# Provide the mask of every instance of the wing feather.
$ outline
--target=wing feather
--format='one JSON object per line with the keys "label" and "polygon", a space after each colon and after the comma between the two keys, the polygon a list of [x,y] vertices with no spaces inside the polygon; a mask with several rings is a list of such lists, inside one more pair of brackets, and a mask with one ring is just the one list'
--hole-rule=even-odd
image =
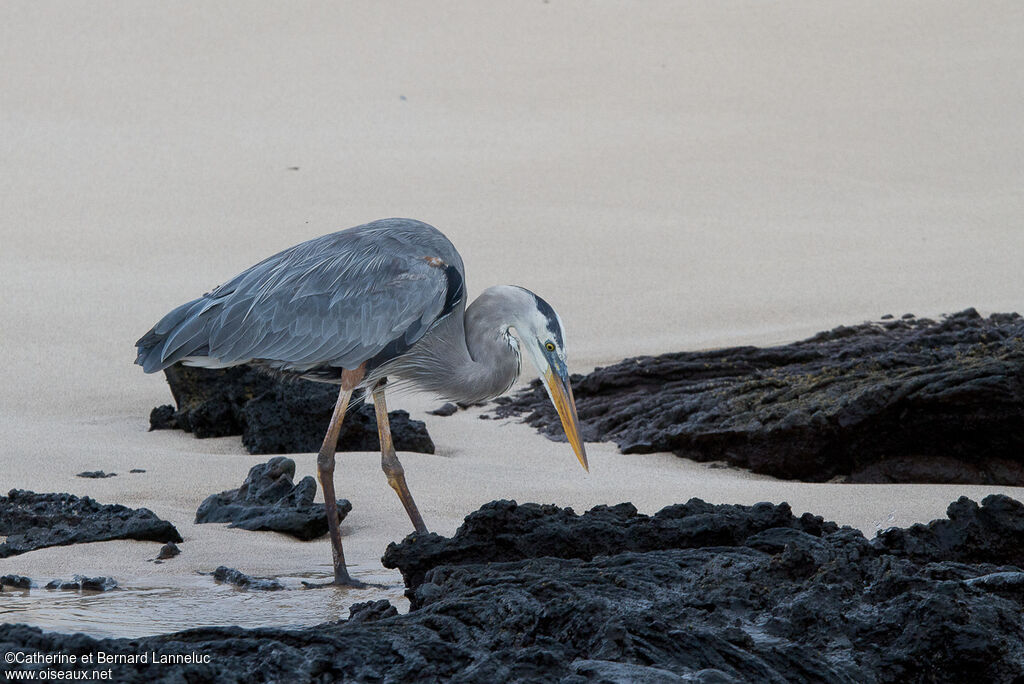
{"label": "wing feather", "polygon": [[404,337],[407,345],[417,341],[445,307],[448,283],[443,270],[429,263],[420,246],[379,238],[327,256],[308,249],[281,254],[277,260],[236,278],[230,292],[227,284],[212,293],[221,300],[203,313],[216,317],[209,340],[209,356],[228,364],[252,359],[268,361],[282,370],[301,370],[318,364],[352,368],[376,356],[396,339]]}
{"label": "wing feather", "polygon": [[366,360],[376,366],[399,354],[426,334],[432,325],[464,301],[462,261],[454,247],[438,230],[424,223],[407,219],[387,219],[310,240],[267,258],[204,295],[173,310],[138,341],[138,362],[150,373],[185,358],[186,362],[223,367],[256,360],[279,370],[303,372],[326,378],[332,375],[322,367],[356,368]]}

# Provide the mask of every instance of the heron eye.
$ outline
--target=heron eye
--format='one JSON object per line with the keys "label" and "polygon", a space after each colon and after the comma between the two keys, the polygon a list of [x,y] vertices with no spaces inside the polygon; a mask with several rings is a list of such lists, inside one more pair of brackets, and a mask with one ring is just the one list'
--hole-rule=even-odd
{"label": "heron eye", "polygon": [[550,341],[545,344],[545,349],[549,352],[554,352],[556,348],[554,344]]}

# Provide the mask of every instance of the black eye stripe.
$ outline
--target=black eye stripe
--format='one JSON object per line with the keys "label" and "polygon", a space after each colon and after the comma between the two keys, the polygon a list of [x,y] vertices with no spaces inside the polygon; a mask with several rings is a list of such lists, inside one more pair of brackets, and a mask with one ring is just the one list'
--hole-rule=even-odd
{"label": "black eye stripe", "polygon": [[553,336],[558,343],[562,344],[562,335],[560,327],[557,322],[557,318],[553,309],[547,302],[532,292],[537,308],[545,318],[547,322],[547,329]]}
{"label": "black eye stripe", "polygon": [[533,298],[537,309],[545,319],[546,323],[546,328],[556,342],[560,346],[564,345],[563,335],[554,310],[547,302],[531,291],[521,287],[518,287]]}

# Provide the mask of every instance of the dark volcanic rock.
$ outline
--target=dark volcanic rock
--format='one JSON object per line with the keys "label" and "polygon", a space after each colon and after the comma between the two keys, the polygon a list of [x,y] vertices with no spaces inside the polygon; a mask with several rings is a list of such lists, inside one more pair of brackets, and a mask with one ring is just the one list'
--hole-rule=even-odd
{"label": "dark volcanic rock", "polygon": [[[280,383],[279,388],[251,400],[243,408],[244,429],[242,439],[249,452],[254,454],[314,452],[319,450],[332,415],[338,392],[337,386],[303,381]],[[372,403],[361,403],[347,410],[338,441],[339,451],[374,451],[379,449],[376,416]],[[396,450],[423,453],[434,453],[434,445],[422,421],[412,420],[406,410],[389,411],[389,423]]]}
{"label": "dark volcanic rock", "polygon": [[178,556],[181,552],[177,545],[172,542],[169,542],[163,546],[158,553],[157,558],[159,560],[166,560]]}
{"label": "dark volcanic rock", "polygon": [[[0,625],[0,650],[25,653],[200,654],[210,662],[176,665],[115,664],[116,681],[255,681],[666,682],[1012,682],[1024,671],[1024,573],[1002,549],[1024,548],[1024,506],[995,495],[978,506],[963,499],[951,505],[952,520],[913,528],[914,546],[893,543],[892,533],[868,542],[859,532],[807,515],[795,519],[785,505],[713,506],[694,500],[648,516],[636,514],[628,504],[598,508],[579,516],[557,507],[495,502],[474,513],[450,541],[432,535],[412,536],[386,554],[409,577],[414,610],[401,616],[385,601],[353,605],[349,620],[303,629],[217,627],[129,640],[96,640],[80,635],[46,634],[24,625]],[[517,537],[531,533],[537,548]],[[69,667],[108,669],[110,664]]]}
{"label": "dark volcanic rock", "polygon": [[233,568],[229,568],[225,566],[219,566],[213,573],[213,578],[219,582],[229,583],[244,589],[267,591],[274,591],[286,589],[278,580],[270,578],[256,578],[245,574]]}
{"label": "dark volcanic rock", "polygon": [[885,547],[888,552],[920,561],[935,558],[966,563],[989,563],[1008,564],[1024,568],[1024,504],[1004,496],[989,496],[980,505],[963,496],[947,508],[947,519],[934,520],[926,525],[917,524],[907,528],[893,528],[879,533],[875,542]]}
{"label": "dark volcanic rock", "polygon": [[88,497],[81,498],[65,493],[50,493],[38,494],[28,491],[12,489],[6,497],[0,497],[0,536],[7,536],[6,542],[0,544],[0,558],[15,555],[43,547],[119,539],[132,539],[161,542],[181,542],[182,538],[172,524],[160,519],[148,509],[132,509],[119,505],[103,505]]}
{"label": "dark volcanic rock", "polygon": [[[291,458],[279,456],[251,468],[243,484],[238,488],[209,496],[198,508],[195,523],[216,523],[231,522],[230,526],[255,531],[266,530],[286,533],[303,540],[315,539],[328,531],[328,523],[324,504],[313,502],[318,486],[313,477],[307,476],[294,485],[295,463]],[[337,503],[339,523],[351,510],[351,502],[341,498]]]}
{"label": "dark volcanic rock", "polygon": [[208,437],[213,435],[197,433],[190,421],[187,420],[183,414],[180,425],[174,405],[165,404],[153,408],[150,413],[150,430],[180,429],[193,432],[198,437]]}
{"label": "dark volcanic rock", "polygon": [[[1018,314],[996,314],[984,319],[973,308],[938,321],[912,318],[835,329],[793,344],[769,348],[742,347],[703,352],[687,352],[635,358],[571,379],[585,439],[616,442],[624,453],[672,452],[699,461],[721,461],[778,477],[823,482],[839,476],[851,482],[934,482],[1020,485],[1024,480],[1024,320]],[[499,400],[498,416],[527,414],[525,420],[553,438],[564,439],[560,422],[542,386],[538,381],[514,399]]]}
{"label": "dark volcanic rock", "polygon": [[10,587],[20,589],[29,589],[32,585],[32,581],[29,577],[19,575],[10,574],[0,577],[0,591],[4,587]]}
{"label": "dark volcanic rock", "polygon": [[427,412],[430,414],[443,417],[447,417],[455,414],[460,409],[457,405],[448,401],[436,409]]}
{"label": "dark volcanic rock", "polygon": [[96,471],[86,471],[76,474],[77,477],[95,479],[99,479],[112,477],[117,476],[117,473],[107,473],[101,470]]}
{"label": "dark volcanic rock", "polygon": [[[217,437],[240,434],[248,451],[254,454],[300,453],[319,451],[338,396],[337,385],[290,379],[281,379],[246,365],[219,370],[176,365],[164,370],[178,409],[168,405],[154,408],[150,416],[151,429],[182,429],[201,437]],[[379,448],[375,414],[371,403],[350,407],[343,423],[338,443],[338,451],[371,451]],[[396,450],[434,454],[434,446],[422,421],[412,420],[406,411],[392,411],[388,416]]]}
{"label": "dark volcanic rock", "polygon": [[486,505],[466,519],[454,538],[448,539],[432,533],[415,536],[414,543],[390,544],[382,560],[386,567],[400,568],[407,585],[417,588],[428,570],[438,565],[513,561],[540,556],[586,559],[599,555],[628,551],[639,552],[673,547],[712,546],[734,546],[758,531],[794,526],[820,534],[825,525],[834,532],[836,526],[808,514],[794,519],[788,505],[758,504],[752,507],[721,505],[716,506],[694,499],[687,503],[666,507],[653,518],[639,515],[632,504],[626,503],[611,507],[601,505],[577,517],[571,508],[533,504],[518,505],[510,501],[496,501]]}
{"label": "dark volcanic rock", "polygon": [[244,426],[241,420],[241,410],[248,401],[271,390],[275,386],[273,378],[247,366],[241,366],[219,370],[212,370],[175,365],[165,370],[165,375],[177,407],[165,405],[153,409],[150,416],[150,429],[181,429],[192,433],[198,438],[217,437],[241,434]]}
{"label": "dark volcanic rock", "polygon": [[46,589],[55,590],[104,592],[116,589],[118,585],[115,579],[108,577],[88,577],[80,575],[75,575],[71,581],[53,580],[46,585]]}

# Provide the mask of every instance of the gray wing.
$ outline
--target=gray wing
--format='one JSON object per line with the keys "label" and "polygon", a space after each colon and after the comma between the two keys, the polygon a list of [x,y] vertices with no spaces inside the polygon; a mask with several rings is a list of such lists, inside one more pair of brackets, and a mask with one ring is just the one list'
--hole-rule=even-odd
{"label": "gray wing", "polygon": [[[162,368],[184,358],[195,362],[207,356],[212,365],[226,366],[257,360],[276,369],[301,373],[323,366],[354,369],[367,360],[377,365],[405,350],[423,336],[434,322],[465,301],[460,259],[448,240],[434,228],[416,222],[391,220],[343,231],[302,243],[257,264],[201,298],[174,311],[185,316],[162,338],[158,364],[142,364]],[[159,333],[163,321],[153,328]]]}

